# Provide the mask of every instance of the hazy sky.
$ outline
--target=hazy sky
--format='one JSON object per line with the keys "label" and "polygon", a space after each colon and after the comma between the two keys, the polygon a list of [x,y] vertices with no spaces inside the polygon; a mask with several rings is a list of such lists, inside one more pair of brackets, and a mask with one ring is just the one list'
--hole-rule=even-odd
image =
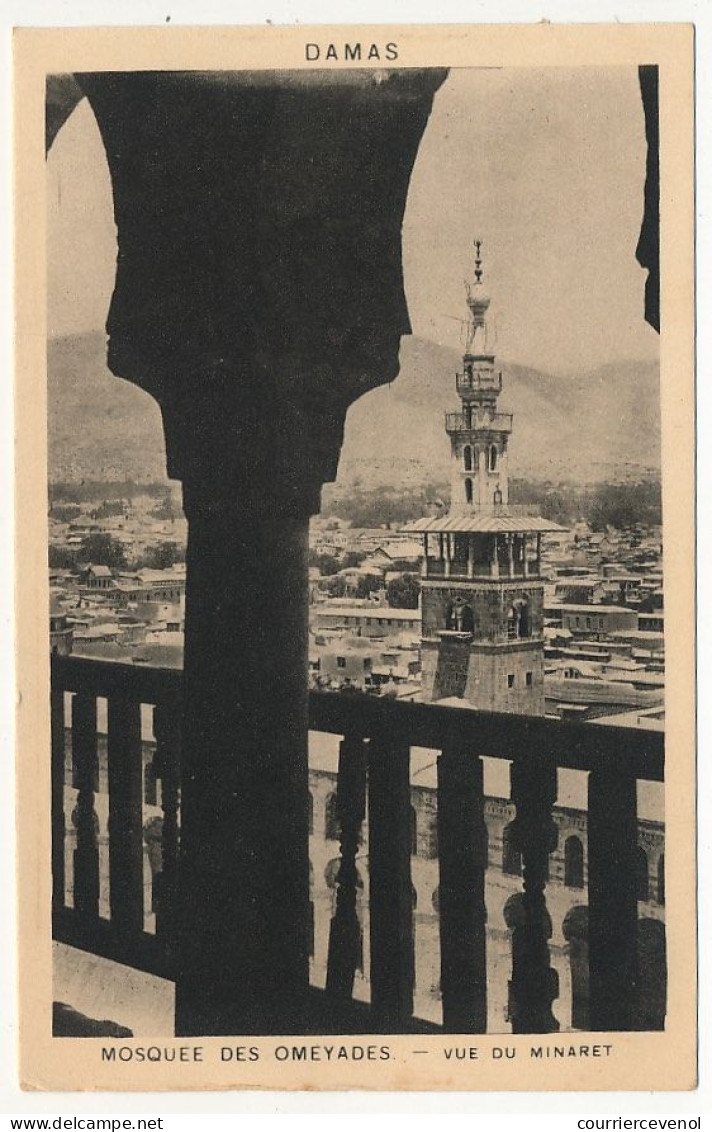
{"label": "hazy sky", "polygon": [[[483,238],[486,272],[501,355],[509,360],[564,374],[624,358],[655,358],[659,339],[642,317],[645,274],[634,259],[642,214],[645,167],[644,121],[635,68],[580,68],[575,70],[554,69],[454,70],[438,93],[413,172],[404,225],[404,263],[406,288],[414,333],[457,348],[461,340],[458,319],[465,315],[463,280],[471,271],[474,234]],[[58,335],[103,327],[112,290],[116,249],[108,172],[96,124],[85,100],[62,129],[48,158],[49,266],[48,332]]]}

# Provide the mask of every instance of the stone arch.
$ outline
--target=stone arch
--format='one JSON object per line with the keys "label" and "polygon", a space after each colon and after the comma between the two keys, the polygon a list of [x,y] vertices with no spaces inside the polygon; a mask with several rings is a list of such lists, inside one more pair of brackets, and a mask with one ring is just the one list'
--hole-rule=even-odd
{"label": "stone arch", "polygon": [[527,638],[531,636],[531,623],[529,601],[528,597],[523,596],[514,600],[508,611],[507,618],[507,625],[508,637],[512,639]]}
{"label": "stone arch", "polygon": [[531,627],[529,602],[528,598],[519,599],[519,629],[518,636],[523,638],[531,636]]}
{"label": "stone arch", "polygon": [[567,887],[580,889],[584,887],[584,856],[582,840],[577,835],[571,835],[566,839],[564,847],[564,882]]}
{"label": "stone arch", "polygon": [[465,633],[474,634],[475,628],[475,618],[473,609],[469,604],[465,604],[461,610],[461,631]]}
{"label": "stone arch", "polygon": [[474,634],[476,625],[474,612],[471,606],[459,598],[454,601],[449,602],[446,608],[445,621],[445,628],[449,630],[467,633]]}

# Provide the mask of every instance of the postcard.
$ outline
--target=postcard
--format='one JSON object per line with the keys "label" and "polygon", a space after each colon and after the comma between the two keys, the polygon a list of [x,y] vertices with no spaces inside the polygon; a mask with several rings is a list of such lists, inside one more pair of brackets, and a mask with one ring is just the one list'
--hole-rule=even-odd
{"label": "postcard", "polygon": [[17,29],[15,35],[18,777],[22,1086],[42,1090],[358,1089],[533,1090],[693,1089],[696,1079],[694,576],[693,28],[681,25]]}

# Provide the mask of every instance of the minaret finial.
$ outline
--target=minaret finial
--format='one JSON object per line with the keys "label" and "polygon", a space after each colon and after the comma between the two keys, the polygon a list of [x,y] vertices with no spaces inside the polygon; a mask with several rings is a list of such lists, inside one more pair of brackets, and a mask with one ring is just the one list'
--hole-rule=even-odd
{"label": "minaret finial", "polygon": [[475,266],[475,272],[474,272],[476,284],[482,284],[483,273],[481,253],[482,240],[476,237],[473,242],[476,251]]}

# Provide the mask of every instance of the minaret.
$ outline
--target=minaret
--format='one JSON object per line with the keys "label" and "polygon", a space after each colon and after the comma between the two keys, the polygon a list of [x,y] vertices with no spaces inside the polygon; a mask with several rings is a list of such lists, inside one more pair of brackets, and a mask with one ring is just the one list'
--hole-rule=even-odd
{"label": "minaret", "polygon": [[541,535],[562,528],[536,514],[536,507],[508,505],[507,447],[514,416],[497,408],[503,374],[496,370],[491,331],[488,321],[490,301],[483,288],[482,241],[475,240],[474,282],[465,284],[469,315],[462,369],[456,374],[456,389],[462,406],[458,412],[446,413],[445,427],[451,442],[451,509],[446,517],[420,520],[411,527],[425,536],[422,588],[422,644],[423,700],[437,700],[458,697],[481,709],[537,715],[544,714],[543,582],[541,578]]}
{"label": "minaret", "polygon": [[492,347],[492,331],[487,319],[490,301],[483,286],[483,272],[480,240],[474,240],[476,253],[473,285],[466,282],[467,304],[470,314],[466,330],[466,346],[461,370],[456,374],[456,387],[461,403],[461,411],[446,415],[446,430],[450,436],[452,457],[451,498],[451,512],[457,512],[464,508],[470,510],[473,505],[485,506],[508,503],[507,444],[512,428],[512,414],[496,411],[497,400],[502,388],[502,373],[495,369],[495,357]]}

